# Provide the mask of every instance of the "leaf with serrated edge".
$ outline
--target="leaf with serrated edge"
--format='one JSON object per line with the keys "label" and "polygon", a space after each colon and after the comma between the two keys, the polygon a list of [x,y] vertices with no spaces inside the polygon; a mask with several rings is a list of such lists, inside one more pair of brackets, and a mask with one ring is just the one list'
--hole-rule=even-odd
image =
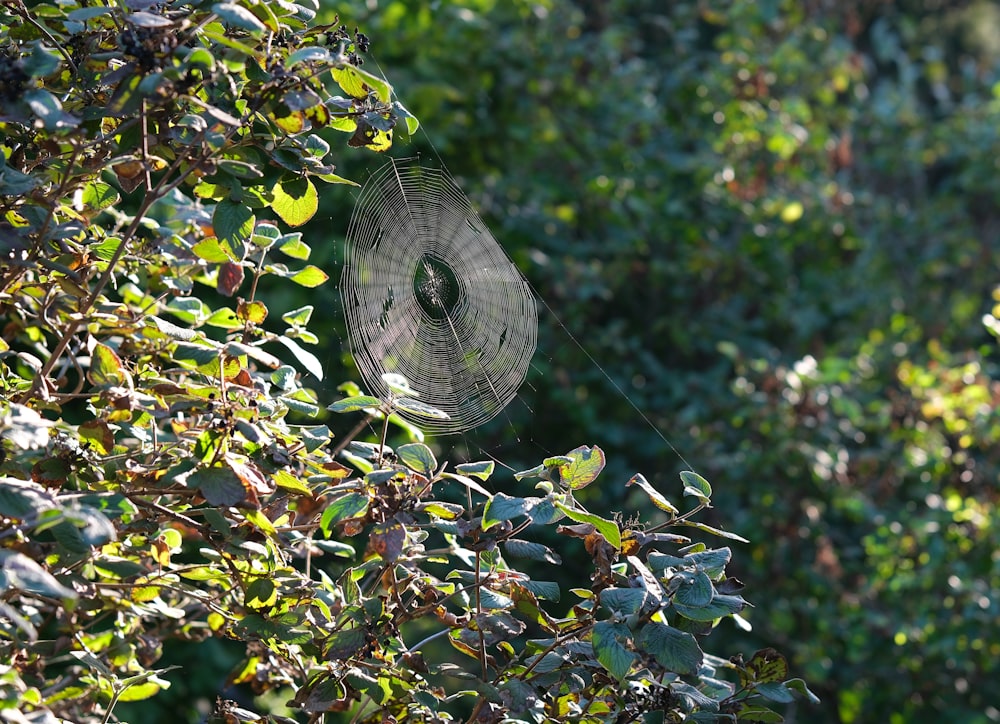
{"label": "leaf with serrated edge", "polygon": [[614,624],[604,621],[600,621],[595,624],[592,631],[592,643],[595,654],[598,660],[618,681],[622,681],[639,657],[625,647],[624,642],[628,640],[630,633],[628,628],[621,624]]}
{"label": "leaf with serrated edge", "polygon": [[653,655],[659,663],[670,671],[683,675],[694,675],[701,666],[704,655],[693,635],[656,621],[651,621],[642,628],[637,638],[638,645]]}
{"label": "leaf with serrated edge", "polygon": [[604,452],[598,447],[580,446],[565,455],[569,462],[556,464],[559,472],[559,482],[574,490],[581,489],[593,482],[604,468],[606,462]]}

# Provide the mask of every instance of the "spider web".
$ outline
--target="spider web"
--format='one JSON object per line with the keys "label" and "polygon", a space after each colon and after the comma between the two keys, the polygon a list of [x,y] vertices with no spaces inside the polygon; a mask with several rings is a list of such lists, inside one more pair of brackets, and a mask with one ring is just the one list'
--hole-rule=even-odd
{"label": "spider web", "polygon": [[448,420],[431,419],[400,409],[398,414],[427,432],[440,435],[467,431],[493,418],[514,398],[527,372],[536,345],[537,308],[530,286],[471,207],[465,195],[444,170],[422,167],[414,160],[392,160],[371,176],[362,189],[347,234],[340,290],[353,358],[370,392],[384,398],[391,394],[383,375],[397,373],[407,379],[417,401],[446,412]]}

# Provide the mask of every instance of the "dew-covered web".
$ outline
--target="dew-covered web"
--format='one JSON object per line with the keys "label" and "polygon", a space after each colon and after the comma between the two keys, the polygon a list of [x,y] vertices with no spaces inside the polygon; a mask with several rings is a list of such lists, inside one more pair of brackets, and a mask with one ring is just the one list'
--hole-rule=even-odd
{"label": "dew-covered web", "polygon": [[445,171],[418,165],[415,161],[392,160],[376,172],[362,188],[347,234],[340,289],[353,357],[370,392],[383,397],[391,393],[382,375],[398,373],[407,379],[419,402],[446,412],[448,420],[434,420],[400,411],[401,415],[431,434],[446,434],[467,431],[495,417],[515,397],[529,367],[536,343],[538,309],[530,286],[471,207],[465,195]]}

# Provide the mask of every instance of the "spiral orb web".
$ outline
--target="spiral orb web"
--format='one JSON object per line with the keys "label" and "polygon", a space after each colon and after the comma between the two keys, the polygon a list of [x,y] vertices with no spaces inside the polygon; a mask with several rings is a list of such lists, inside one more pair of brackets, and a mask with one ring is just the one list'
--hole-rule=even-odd
{"label": "spiral orb web", "polygon": [[492,419],[514,398],[526,374],[536,345],[537,309],[530,286],[471,207],[468,199],[444,170],[422,167],[414,161],[392,160],[375,173],[363,187],[348,230],[340,289],[352,353],[361,375],[372,394],[387,396],[391,393],[382,376],[390,372],[407,378],[418,402],[444,411],[450,419],[438,420],[399,411],[401,416],[431,434],[459,433]]}

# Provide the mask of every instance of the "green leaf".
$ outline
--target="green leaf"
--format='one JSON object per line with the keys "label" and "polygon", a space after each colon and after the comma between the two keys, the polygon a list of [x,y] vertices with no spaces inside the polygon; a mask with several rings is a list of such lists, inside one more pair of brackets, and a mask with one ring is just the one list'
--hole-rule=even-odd
{"label": "green leaf", "polygon": [[92,212],[100,211],[110,207],[117,203],[120,199],[120,195],[111,185],[102,182],[94,181],[84,185],[81,194],[81,201],[84,206]]}
{"label": "green leaf", "polygon": [[253,245],[259,248],[265,249],[269,248],[282,237],[281,232],[277,225],[269,221],[262,221],[257,223],[250,240]]}
{"label": "green leaf", "polygon": [[642,628],[637,638],[637,644],[655,657],[657,661],[669,671],[684,675],[693,675],[697,673],[702,664],[704,655],[693,635],[656,621],[651,621]]}
{"label": "green leaf", "polygon": [[321,517],[320,526],[325,535],[329,536],[332,526],[336,523],[353,518],[361,517],[367,510],[370,502],[368,496],[358,491],[351,491],[346,494],[336,498],[328,504]]}
{"label": "green leaf", "polygon": [[121,361],[116,352],[103,343],[97,343],[91,355],[91,364],[88,377],[95,386],[109,386],[122,385],[128,375],[124,369]]}
{"label": "green leaf", "polygon": [[749,543],[750,541],[736,534],[695,521],[683,521],[679,523],[685,526],[694,528],[713,535],[744,543]]}
{"label": "green leaf", "polygon": [[219,430],[207,428],[202,431],[197,438],[193,453],[203,462],[212,462],[218,455],[226,440],[224,434]]}
{"label": "green leaf", "polygon": [[714,596],[714,589],[708,575],[703,572],[692,573],[688,572],[675,574],[683,580],[674,595],[674,602],[691,607],[703,607],[710,604]]}
{"label": "green leaf", "polygon": [[400,446],[396,450],[396,454],[399,462],[416,472],[427,476],[433,473],[437,466],[437,462],[431,450],[427,446],[420,443],[413,443]]}
{"label": "green leaf", "polygon": [[[244,205],[224,198],[216,204],[213,214],[213,226],[220,245],[227,246],[232,250],[241,249],[250,239],[253,233],[256,222],[256,218],[251,209]],[[234,261],[240,261],[242,256],[229,253],[229,258]]]}
{"label": "green leaf", "polygon": [[692,471],[683,471],[679,474],[684,485],[684,495],[698,497],[702,502],[707,503],[712,495],[712,489],[709,483],[700,475]]}
{"label": "green leaf", "polygon": [[399,101],[393,103],[393,109],[397,116],[403,118],[406,126],[407,134],[411,136],[415,134],[419,128],[419,120],[407,110]]}
{"label": "green leaf", "polygon": [[54,51],[51,51],[42,46],[40,42],[34,42],[31,54],[24,59],[23,65],[23,69],[31,78],[38,78],[50,75],[57,70],[60,64],[61,56]]}
{"label": "green leaf", "polygon": [[456,466],[456,472],[462,475],[473,477],[485,481],[494,473],[495,463],[492,461],[486,461],[463,463]]}
{"label": "green leaf", "polygon": [[519,581],[520,586],[535,595],[538,599],[556,602],[560,601],[560,591],[559,584],[555,582],[529,580]]}
{"label": "green leaf", "polygon": [[291,326],[303,326],[307,325],[314,310],[313,305],[308,305],[289,311],[281,315],[282,320]]}
{"label": "green leaf", "polygon": [[200,258],[211,263],[221,263],[238,260],[233,250],[228,244],[224,245],[215,237],[208,237],[196,243],[192,248],[193,253]]}
{"label": "green leaf", "polygon": [[345,413],[371,409],[379,409],[382,403],[377,397],[361,395],[344,398],[328,406],[326,409],[338,413]]}
{"label": "green leaf", "polygon": [[[779,724],[784,721],[784,717],[761,704],[754,704],[742,702],[737,713],[737,721],[750,722],[754,724]],[[713,716],[713,722],[718,719]]]}
{"label": "green leaf", "polygon": [[301,480],[285,470],[277,470],[274,475],[274,481],[276,486],[290,492],[308,495],[312,494],[310,488]]}
{"label": "green leaf", "polygon": [[615,611],[625,614],[631,614],[639,612],[649,602],[649,596],[645,588],[621,588],[613,587],[602,590],[599,595],[600,604],[610,611]]}
{"label": "green leaf", "polygon": [[55,130],[63,128],[74,127],[79,124],[79,120],[63,111],[61,103],[54,95],[43,89],[36,89],[24,93],[23,98],[32,111],[43,123],[47,131]]}
{"label": "green leaf", "polygon": [[334,78],[344,91],[354,98],[363,99],[367,98],[370,92],[374,92],[382,103],[390,103],[392,90],[390,85],[384,80],[350,64],[346,64],[338,68],[333,69],[332,74]]}
{"label": "green leaf", "polygon": [[119,247],[125,242],[121,238],[117,237],[106,237],[99,242],[90,246],[89,248],[95,256],[103,261],[110,261],[118,251]]}
{"label": "green leaf", "polygon": [[481,494],[488,498],[492,498],[492,493],[491,493],[483,487],[470,478],[463,475],[447,472],[442,473],[443,478],[454,480],[469,488],[469,489]]}
{"label": "green leaf", "polygon": [[290,257],[303,261],[308,260],[311,254],[311,248],[299,238],[291,238],[281,244],[279,248],[281,252]]}
{"label": "green leaf", "polygon": [[46,510],[53,508],[55,504],[54,498],[41,486],[30,482],[8,477],[0,477],[0,517],[23,519],[36,517]]}
{"label": "green leaf", "polygon": [[267,535],[273,536],[277,535],[277,531],[272,522],[262,511],[254,509],[248,509],[243,511],[244,518],[261,531]]}
{"label": "green leaf", "polygon": [[820,703],[820,698],[812,692],[801,678],[793,678],[784,682],[785,687],[807,698],[811,703],[816,704]]}
{"label": "green leaf", "polygon": [[322,365],[319,360],[315,355],[301,347],[297,342],[283,335],[276,337],[276,341],[282,344],[292,353],[303,368],[319,380],[323,380],[324,372]]}
{"label": "green leaf", "polygon": [[328,275],[322,270],[313,265],[307,265],[306,267],[290,276],[290,279],[301,286],[312,288],[320,286],[329,279]]}
{"label": "green leaf", "polygon": [[419,512],[423,512],[440,519],[447,520],[454,520],[461,516],[464,511],[464,507],[457,504],[438,501],[419,502],[414,509]]}
{"label": "green leaf", "polygon": [[595,655],[600,663],[618,680],[622,681],[629,672],[638,659],[637,655],[626,648],[626,643],[630,637],[629,629],[621,624],[614,624],[604,621],[600,621],[594,624],[592,635],[592,643]]}
{"label": "green leaf", "polygon": [[652,487],[642,474],[636,473],[626,484],[627,486],[636,485],[647,495],[655,507],[668,513],[672,516],[677,515],[679,510],[662,495]]}
{"label": "green leaf", "polygon": [[243,483],[233,470],[222,465],[208,468],[201,468],[191,473],[187,479],[189,486],[198,488],[207,501],[212,505],[225,507],[239,505],[245,501],[247,493]]}
{"label": "green leaf", "polygon": [[[345,184],[360,187],[360,184],[354,181],[329,172],[328,174],[318,174],[314,176],[327,183],[340,184]],[[352,127],[350,130],[354,130]]]}
{"label": "green leaf", "polygon": [[241,329],[244,325],[240,321],[235,311],[231,309],[223,307],[215,311],[205,320],[205,324],[214,327],[229,330]]}
{"label": "green leaf", "polygon": [[789,670],[787,661],[781,653],[771,648],[765,648],[755,652],[746,665],[746,671],[755,683],[777,683],[782,681],[788,676]]}
{"label": "green leaf", "polygon": [[741,611],[746,607],[746,601],[739,596],[727,595],[716,595],[708,606],[687,606],[675,600],[672,605],[677,612],[686,618],[695,621],[708,622]]}
{"label": "green leaf", "polygon": [[512,557],[522,558],[531,560],[542,561],[556,565],[561,565],[561,558],[550,548],[540,543],[517,539],[512,538],[504,542],[503,546],[506,554]]}
{"label": "green leaf", "polygon": [[218,3],[212,6],[213,11],[224,21],[231,26],[238,27],[253,32],[264,33],[267,29],[263,22],[256,17],[251,11],[239,5],[232,3]]}
{"label": "green leaf", "polygon": [[570,507],[556,500],[555,504],[556,508],[573,520],[582,523],[588,523],[594,526],[597,531],[616,549],[621,549],[621,537],[620,530],[614,522],[607,520],[593,514],[578,510]]}
{"label": "green leaf", "polygon": [[541,478],[547,475],[547,469],[545,465],[539,465],[527,470],[521,471],[514,473],[514,478],[517,480],[521,480],[528,478],[536,477]]}
{"label": "green leaf", "polygon": [[759,683],[755,685],[754,690],[768,700],[780,703],[792,703],[795,699],[794,692],[786,687],[784,683],[774,682],[767,682],[765,683]]}
{"label": "green leaf", "polygon": [[451,417],[443,411],[409,398],[399,398],[393,401],[394,407],[404,412],[417,416],[429,419],[445,420]]}
{"label": "green leaf", "polygon": [[483,530],[488,530],[492,527],[502,522],[511,520],[517,517],[527,515],[538,499],[517,498],[501,493],[496,493],[487,503],[483,511],[482,524]]}
{"label": "green leaf", "polygon": [[261,577],[254,580],[247,586],[244,601],[245,605],[252,609],[260,609],[273,606],[277,602],[278,590],[273,580],[268,577]]}
{"label": "green leaf", "polygon": [[596,479],[605,466],[606,461],[604,452],[598,447],[581,446],[566,454],[564,458],[569,458],[570,462],[562,462],[557,465],[558,475],[557,481],[573,490],[584,488]]}
{"label": "green leaf", "polygon": [[366,631],[365,627],[359,627],[342,629],[330,635],[326,642],[325,657],[332,660],[341,660],[348,659],[355,655],[364,647],[366,638]]}
{"label": "green leaf", "polygon": [[272,209],[283,221],[293,227],[302,225],[311,219],[318,209],[318,194],[314,185],[306,178],[296,178],[291,180],[280,181],[272,187]]}
{"label": "green leaf", "polygon": [[290,70],[295,66],[301,63],[310,62],[326,63],[331,61],[330,53],[326,48],[312,46],[301,48],[289,54],[285,62],[285,68]]}
{"label": "green leaf", "polygon": [[62,584],[38,563],[24,554],[14,551],[1,550],[0,555],[0,588],[5,589],[9,587],[54,598],[75,599],[77,594]]}

